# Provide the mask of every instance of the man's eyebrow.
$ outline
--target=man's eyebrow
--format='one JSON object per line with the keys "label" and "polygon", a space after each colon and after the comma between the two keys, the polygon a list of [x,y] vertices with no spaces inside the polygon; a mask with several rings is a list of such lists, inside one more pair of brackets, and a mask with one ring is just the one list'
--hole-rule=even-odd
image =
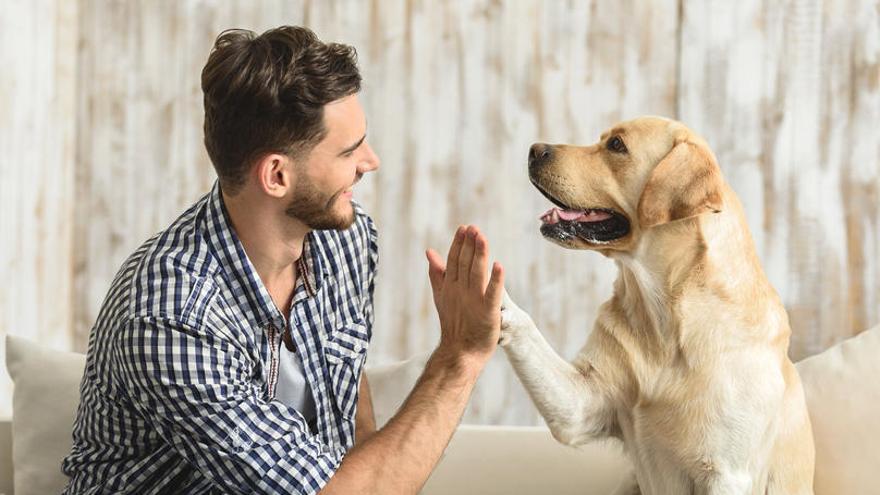
{"label": "man's eyebrow", "polygon": [[339,154],[339,156],[341,156],[350,153],[356,149],[362,144],[366,137],[365,133],[356,143],[342,150]]}

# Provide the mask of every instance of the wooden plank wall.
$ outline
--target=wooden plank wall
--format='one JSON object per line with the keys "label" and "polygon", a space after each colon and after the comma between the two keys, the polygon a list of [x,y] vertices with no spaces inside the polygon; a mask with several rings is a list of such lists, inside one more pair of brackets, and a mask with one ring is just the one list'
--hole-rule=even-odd
{"label": "wooden plank wall", "polygon": [[[356,45],[365,82],[362,98],[369,120],[369,139],[383,161],[382,168],[359,185],[356,194],[381,227],[381,271],[377,291],[377,329],[370,361],[378,363],[430,350],[438,336],[423,254],[426,246],[444,250],[456,225],[475,222],[487,232],[496,257],[506,265],[510,290],[539,323],[553,345],[569,358],[584,343],[598,306],[609,296],[616,269],[598,254],[565,251],[539,238],[536,217],[549,206],[528,183],[524,161],[533,141],[588,143],[613,122],[645,113],[678,117],[709,139],[728,179],[742,197],[765,269],[788,307],[794,329],[792,356],[810,355],[877,322],[880,286],[880,132],[880,0],[692,0],[444,1],[410,0],[233,1],[7,0],[0,23],[0,73],[0,224],[3,242],[0,246],[0,332],[31,336],[56,347],[82,350],[104,294],[121,261],[145,239],[165,226],[209,188],[214,176],[201,143],[202,112],[199,75],[215,36],[226,27],[243,27],[260,31],[282,24],[307,24],[323,38]],[[482,377],[464,421],[480,423],[532,424],[541,422],[500,352]],[[0,415],[9,414],[9,383],[0,379]]]}
{"label": "wooden plank wall", "polygon": [[11,416],[11,383],[5,369],[5,335],[9,333],[27,336],[51,347],[69,349],[74,344],[73,322],[73,234],[78,213],[74,192],[76,91],[76,47],[79,36],[77,4],[63,0],[47,0],[38,2],[18,1],[0,3],[0,159],[0,310],[0,417]]}
{"label": "wooden plank wall", "polygon": [[880,202],[880,69],[880,2],[855,0],[715,1],[685,2],[681,30],[679,118],[702,132],[714,149],[728,179],[743,201],[765,270],[786,304],[793,329],[792,354],[796,358],[814,354],[847,336],[877,323],[880,286],[880,224],[877,219]]}

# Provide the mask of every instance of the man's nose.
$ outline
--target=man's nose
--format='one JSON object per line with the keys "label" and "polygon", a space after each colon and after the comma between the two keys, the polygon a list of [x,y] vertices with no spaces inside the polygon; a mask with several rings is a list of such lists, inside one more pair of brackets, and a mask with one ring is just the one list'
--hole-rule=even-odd
{"label": "man's nose", "polygon": [[364,142],[365,148],[367,153],[363,160],[359,162],[358,169],[359,173],[364,173],[374,171],[378,169],[380,165],[380,160],[372,148],[368,143]]}
{"label": "man's nose", "polygon": [[540,168],[551,160],[552,154],[552,148],[550,145],[543,143],[536,143],[531,146],[529,151],[528,166],[530,171]]}

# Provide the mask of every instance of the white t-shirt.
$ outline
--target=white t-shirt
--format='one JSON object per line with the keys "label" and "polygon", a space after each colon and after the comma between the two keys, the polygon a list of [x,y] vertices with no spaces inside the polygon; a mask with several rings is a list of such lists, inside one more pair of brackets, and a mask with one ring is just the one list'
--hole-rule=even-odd
{"label": "white t-shirt", "polygon": [[279,372],[276,390],[275,399],[299,411],[309,424],[314,424],[316,416],[315,405],[311,390],[304,373],[302,362],[298,354],[287,349],[283,343],[280,347],[279,366]]}

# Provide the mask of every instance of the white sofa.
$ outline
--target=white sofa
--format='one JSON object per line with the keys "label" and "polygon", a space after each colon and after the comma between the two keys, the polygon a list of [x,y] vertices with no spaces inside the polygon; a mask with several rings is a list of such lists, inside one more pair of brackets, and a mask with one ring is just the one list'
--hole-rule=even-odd
{"label": "white sofa", "polygon": [[[557,444],[543,427],[495,427],[462,425],[422,493],[429,495],[556,494],[602,495],[610,493],[628,466],[617,445],[601,441],[576,450]],[[804,380],[817,448],[816,495],[880,495],[875,472],[880,466],[880,326],[797,364]],[[66,481],[58,466],[70,445],[70,428],[78,399],[78,385],[84,360],[83,355],[47,350],[21,338],[7,337],[7,366],[15,384],[12,421],[0,421],[0,495],[21,495],[59,493]],[[379,424],[391,417],[420,371],[424,358],[368,370]]]}

